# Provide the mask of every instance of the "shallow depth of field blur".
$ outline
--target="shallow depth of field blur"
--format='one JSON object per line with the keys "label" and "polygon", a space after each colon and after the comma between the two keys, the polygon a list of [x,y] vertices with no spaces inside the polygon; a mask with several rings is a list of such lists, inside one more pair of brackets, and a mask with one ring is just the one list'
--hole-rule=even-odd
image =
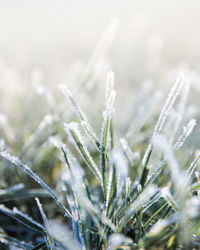
{"label": "shallow depth of field blur", "polygon": [[[88,0],[77,1],[67,0],[0,0],[0,151],[6,150],[17,156],[33,170],[51,187],[55,189],[61,195],[63,191],[60,182],[62,171],[59,154],[52,143],[56,138],[70,144],[62,124],[78,120],[74,108],[60,90],[59,84],[63,83],[67,85],[98,135],[101,133],[102,119],[102,111],[105,106],[105,93],[107,73],[113,71],[115,75],[115,89],[117,93],[114,116],[115,142],[117,148],[120,144],[120,138],[126,138],[138,162],[140,162],[149,143],[156,123],[169,91],[179,74],[183,74],[185,80],[190,86],[185,112],[179,125],[180,130],[193,118],[197,120],[197,125],[177,157],[180,162],[190,162],[199,152],[200,128],[200,108],[200,2],[196,0],[137,0],[120,1],[116,0],[102,1]],[[3,166],[0,170],[0,189],[3,190],[22,182],[27,188],[39,188],[36,184],[25,175],[16,170],[9,164]],[[24,199],[15,201],[5,199],[0,202],[11,208],[16,206],[32,216],[36,213],[35,220],[40,217],[34,199]],[[42,197],[41,200],[50,220],[62,220],[56,206],[49,201],[47,197]],[[15,222],[10,221],[14,231],[10,231],[8,220],[0,213],[0,224],[5,223],[4,230],[10,232],[14,237],[29,241],[29,236],[23,238],[19,232],[15,230]],[[169,139],[174,122],[173,118],[180,115],[173,109],[170,114],[173,122],[167,124],[164,131]],[[85,138],[87,144],[95,159],[95,152],[89,140]],[[152,155],[153,160],[158,161],[159,155]]]}
{"label": "shallow depth of field blur", "polygon": [[[200,52],[199,48],[200,38],[199,26],[200,20],[200,4],[198,0],[189,1],[185,0],[153,1],[96,1],[87,0],[81,1],[49,0],[35,1],[31,0],[27,1],[23,0],[15,1],[0,1],[0,113],[6,116],[10,125],[16,123],[10,130],[10,135],[13,140],[20,139],[15,136],[21,132],[25,136],[36,127],[41,118],[54,106],[58,106],[63,99],[57,87],[62,82],[67,84],[71,90],[79,88],[80,81],[84,79],[83,75],[102,38],[103,44],[92,66],[93,74],[91,81],[92,91],[90,93],[93,105],[98,106],[103,103],[102,91],[105,85],[106,74],[111,68],[116,74],[117,101],[116,118],[120,117],[118,124],[125,129],[132,118],[134,108],[134,101],[140,89],[150,85],[159,92],[168,90],[179,72],[185,72],[188,77],[198,78]],[[91,100],[84,99],[81,92],[76,98],[83,98],[80,105],[90,105]],[[193,84],[193,91],[197,94],[200,88],[199,82],[195,80]],[[46,91],[56,99],[53,103],[45,95]],[[66,102],[65,114],[70,113],[70,108]],[[108,27],[114,18],[114,24],[110,31]],[[89,108],[88,112],[95,116]]]}

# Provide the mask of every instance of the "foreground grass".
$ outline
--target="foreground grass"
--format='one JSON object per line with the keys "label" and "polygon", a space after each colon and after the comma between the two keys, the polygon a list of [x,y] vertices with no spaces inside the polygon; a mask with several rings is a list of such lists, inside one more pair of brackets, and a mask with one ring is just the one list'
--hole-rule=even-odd
{"label": "foreground grass", "polygon": [[[1,201],[0,211],[7,216],[2,218],[0,236],[2,248],[15,249],[109,249],[199,249],[199,214],[200,202],[199,197],[200,181],[197,168],[200,155],[190,152],[189,157],[183,157],[186,153],[185,144],[196,125],[196,121],[192,119],[182,128],[188,83],[184,81],[184,76],[180,75],[171,89],[157,121],[151,126],[147,125],[151,138],[147,137],[140,143],[136,144],[132,143],[136,137],[145,135],[145,119],[140,121],[140,125],[135,130],[133,125],[130,137],[130,130],[122,139],[114,135],[114,108],[116,93],[114,87],[114,74],[110,72],[107,78],[105,109],[103,113],[103,120],[100,136],[92,127],[68,88],[64,84],[60,85],[61,92],[67,96],[77,112],[77,118],[70,123],[64,124],[65,135],[63,135],[59,119],[47,116],[36,131],[28,140],[21,150],[19,158],[15,157],[6,149],[0,152],[2,170],[8,168],[13,179],[14,172],[17,177],[15,185],[2,189],[0,193]],[[52,179],[53,183],[48,178],[48,166],[52,164],[53,173],[57,177]],[[52,146],[45,149],[44,142],[48,142]],[[44,145],[38,148],[38,143],[42,139]],[[52,129],[46,134],[46,124]],[[31,162],[38,163],[38,168],[32,166]],[[46,181],[40,178],[40,171]],[[66,136],[71,140],[66,143]],[[31,214],[32,219],[26,214]],[[36,181],[35,185],[31,180]]]}

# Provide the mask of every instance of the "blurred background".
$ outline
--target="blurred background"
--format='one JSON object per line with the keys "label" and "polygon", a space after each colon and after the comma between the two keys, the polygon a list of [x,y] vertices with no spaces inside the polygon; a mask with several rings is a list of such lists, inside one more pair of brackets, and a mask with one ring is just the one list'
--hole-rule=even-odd
{"label": "blurred background", "polygon": [[154,52],[161,53],[162,59],[158,65],[165,68],[174,67],[181,62],[187,62],[192,67],[197,67],[200,54],[198,47],[200,40],[199,24],[200,22],[200,4],[198,0],[175,0],[161,1],[157,0],[125,1],[97,1],[87,0],[81,1],[59,0],[17,0],[19,1],[9,0],[6,1],[0,0],[0,51],[2,59],[11,67],[16,67],[26,72],[38,67],[46,71],[51,72],[56,70],[60,66],[68,67],[76,61],[87,61],[93,52],[107,26],[113,17],[118,17],[121,21],[114,41],[110,50],[109,55],[115,68],[120,76],[128,77],[128,75],[138,74],[147,67],[147,62],[151,64],[150,58]]}
{"label": "blurred background", "polygon": [[[83,108],[91,119],[98,123],[96,115],[102,108],[104,101],[104,93],[107,71],[114,70],[116,77],[117,100],[116,109],[116,117],[120,117],[117,125],[123,131],[127,131],[127,125],[132,119],[136,108],[135,100],[140,98],[142,103],[145,98],[153,93],[159,96],[171,87],[179,71],[184,72],[187,78],[191,79],[194,95],[193,102],[198,99],[200,86],[198,74],[199,68],[200,51],[199,47],[200,41],[200,2],[196,0],[169,0],[165,1],[155,0],[100,1],[88,0],[81,1],[59,0],[5,0],[0,0],[0,109],[1,115],[0,120],[4,127],[9,128],[8,123],[13,124],[13,134],[20,134],[19,138],[26,137],[35,129],[46,114],[59,112],[69,114],[71,108],[59,91],[58,86],[62,82],[67,83]],[[89,108],[92,102],[94,109]],[[88,91],[82,91],[82,87]]]}

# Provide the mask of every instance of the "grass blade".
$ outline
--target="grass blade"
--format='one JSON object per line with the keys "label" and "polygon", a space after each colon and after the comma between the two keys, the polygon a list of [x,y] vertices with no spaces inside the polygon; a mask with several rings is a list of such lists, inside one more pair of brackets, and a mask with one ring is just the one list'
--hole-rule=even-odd
{"label": "grass blade", "polygon": [[8,236],[2,233],[0,233],[0,242],[6,244],[6,245],[10,245],[14,247],[14,246],[21,249],[27,249],[25,250],[32,249],[33,249],[34,246],[23,241],[18,240],[10,236]]}
{"label": "grass blade", "polygon": [[40,185],[49,192],[50,196],[55,200],[58,205],[62,210],[64,213],[64,215],[69,217],[72,218],[72,216],[71,214],[64,205],[58,198],[54,191],[38,176],[27,166],[21,162],[18,158],[11,155],[7,152],[0,152],[0,156],[8,161],[12,164],[21,169],[22,170],[33,179]]}
{"label": "grass blade", "polygon": [[107,197],[107,188],[108,182],[107,178],[108,178],[107,174],[108,174],[107,152],[109,140],[110,132],[110,128],[113,110],[114,103],[116,94],[114,90],[112,90],[108,99],[106,103],[106,109],[103,115],[104,117],[104,119],[102,127],[100,145],[100,164],[102,173],[102,177],[104,192],[105,197]]}
{"label": "grass blade", "polygon": [[72,95],[70,91],[65,84],[64,84],[59,85],[59,86],[64,95],[69,98],[70,101],[74,107],[77,112],[79,117],[81,121],[81,124],[86,133],[94,144],[95,144],[99,151],[100,144],[99,140],[98,140],[96,135],[92,127],[86,118],[84,114],[80,108],[78,104]]}
{"label": "grass blade", "polygon": [[42,225],[35,221],[31,218],[17,209],[18,208],[13,208],[13,210],[8,209],[8,208],[3,205],[0,205],[0,211],[4,213],[18,221],[26,226],[31,229],[39,232],[43,234],[45,234],[47,233],[46,229]]}
{"label": "grass blade", "polygon": [[85,162],[99,182],[101,183],[101,175],[99,170],[96,164],[92,158],[87,148],[79,131],[78,124],[78,123],[73,122],[69,124],[65,124],[65,129],[68,134],[72,140],[77,149]]}
{"label": "grass blade", "polygon": [[46,216],[44,212],[41,204],[39,199],[37,198],[35,198],[36,202],[38,207],[44,223],[45,227],[47,231],[46,237],[47,245],[50,250],[53,250],[55,245],[54,244],[53,238],[52,238],[50,233],[49,230],[49,224]]}
{"label": "grass blade", "polygon": [[154,195],[157,190],[158,189],[154,186],[150,186],[150,187],[146,189],[138,195],[138,196],[131,204],[130,202],[129,206],[125,209],[124,214],[125,212],[124,216],[120,222],[118,229],[119,234],[120,233],[125,225],[126,225],[133,216],[135,214],[140,210],[151,197],[152,196]]}
{"label": "grass blade", "polygon": [[148,147],[145,153],[142,163],[143,170],[142,175],[140,182],[143,188],[146,182],[149,170],[147,165],[149,161],[154,145],[161,131],[170,111],[178,96],[184,83],[183,77],[181,74],[177,79],[176,83],[175,84],[172,88],[169,94],[165,104],[162,110],[158,120],[155,127],[152,138],[151,142]]}

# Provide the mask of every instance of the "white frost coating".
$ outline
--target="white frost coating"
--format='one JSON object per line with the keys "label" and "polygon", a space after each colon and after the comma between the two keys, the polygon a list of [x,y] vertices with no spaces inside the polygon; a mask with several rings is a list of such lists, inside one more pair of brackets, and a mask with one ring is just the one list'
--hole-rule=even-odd
{"label": "white frost coating", "polygon": [[150,230],[150,232],[148,233],[150,236],[151,237],[155,236],[161,232],[168,224],[166,220],[162,219],[161,219],[155,224],[154,225]]}
{"label": "white frost coating", "polygon": [[161,195],[163,198],[167,198],[166,197],[171,195],[168,187],[165,187],[161,189]]}
{"label": "white frost coating", "polygon": [[114,110],[114,106],[116,95],[116,91],[114,90],[113,89],[110,93],[109,97],[106,102],[106,113],[107,115],[112,114]]}
{"label": "white frost coating", "polygon": [[54,119],[53,118],[51,115],[46,115],[43,120],[40,124],[38,128],[40,130],[44,129],[46,126],[51,125]]}
{"label": "white frost coating", "polygon": [[133,165],[135,158],[136,158],[134,154],[128,144],[127,140],[126,140],[123,138],[121,138],[120,141],[121,144],[123,149],[129,160],[132,165]]}
{"label": "white frost coating", "polygon": [[[110,127],[110,123],[112,115],[112,114],[114,111],[114,106],[116,94],[115,90],[112,90],[108,99],[106,102],[106,109],[103,113],[103,119],[104,117],[103,125],[101,131],[102,131],[101,134],[100,146],[103,147],[104,141],[105,137],[104,139],[105,134],[103,133],[105,133],[105,129],[107,125],[107,121],[109,122],[108,126],[108,128]],[[106,140],[107,139],[105,143],[107,147],[107,143],[109,139],[108,139],[110,135],[109,136],[109,132],[107,136]],[[108,120],[109,118],[109,121]]]}
{"label": "white frost coating", "polygon": [[95,172],[91,169],[91,165],[90,164],[85,157],[83,153],[78,146],[74,138],[73,137],[72,133],[75,133],[78,138],[79,141],[85,152],[87,157],[91,163],[93,168],[95,169],[97,176],[97,178],[101,180],[101,175],[100,171],[97,166],[95,162],[93,160],[87,148],[79,130],[78,123],[74,122],[72,122],[68,124],[64,124],[65,130],[68,134],[72,140],[74,144],[79,152],[83,157],[83,158],[88,166],[91,170],[93,172]]}
{"label": "white frost coating", "polygon": [[133,242],[134,241],[130,238],[126,237],[122,234],[113,234],[109,237],[108,250],[112,250],[118,248],[116,247],[120,247],[120,245],[125,244],[132,244]]}
{"label": "white frost coating", "polygon": [[119,150],[114,150],[112,154],[112,160],[115,165],[116,165],[116,169],[118,170],[120,176],[124,181],[128,176],[128,163],[126,158],[123,153]]}
{"label": "white frost coating", "polygon": [[114,88],[114,77],[115,75],[113,71],[110,71],[107,75],[106,90],[106,99],[107,101],[109,97],[111,92]]}
{"label": "white frost coating", "polygon": [[129,195],[130,190],[132,182],[131,184],[131,180],[130,177],[127,177],[126,180],[126,185],[125,189],[126,195]]}
{"label": "white frost coating", "polygon": [[188,124],[183,129],[183,133],[181,135],[178,139],[177,143],[174,145],[174,149],[176,150],[180,149],[188,137],[189,137],[193,130],[196,125],[197,124],[195,119],[191,119],[193,120],[190,120]]}
{"label": "white frost coating", "polygon": [[42,207],[42,203],[41,205],[39,198],[36,197],[35,199],[38,207],[43,220],[45,226],[48,232],[49,235],[49,225],[48,220],[46,216]]}
{"label": "white frost coating", "polygon": [[157,123],[155,127],[155,128],[152,139],[152,144],[154,144],[154,143],[161,131],[165,121],[169,113],[178,96],[179,95],[182,88],[184,84],[184,78],[183,74],[180,74],[177,79],[175,84],[172,88],[169,94],[165,104],[162,110]]}
{"label": "white frost coating", "polygon": [[[169,144],[164,136],[160,136],[158,141],[158,145],[159,147],[164,153],[165,158],[168,164],[167,165],[170,171],[172,182],[174,185],[176,192],[177,199],[177,204],[182,210],[180,211],[183,211],[183,209],[185,206],[185,201],[187,193],[188,185],[188,180],[186,176],[180,168],[178,163],[174,155],[173,150],[173,149]],[[177,207],[175,204],[175,201],[173,201],[173,197],[167,196],[167,201],[171,202],[173,206],[173,204]]]}
{"label": "white frost coating", "polygon": [[81,249],[81,247],[79,243],[73,239],[73,236],[71,230],[70,231],[67,225],[66,227],[66,223],[64,223],[59,220],[49,220],[49,228],[51,235],[55,235],[59,240],[66,248],[67,249]]}
{"label": "white frost coating", "polygon": [[21,168],[24,172],[32,178],[40,185],[49,192],[50,195],[56,202],[60,207],[67,215],[67,216],[71,218],[71,214],[69,212],[65,207],[63,203],[59,200],[57,196],[51,188],[38,176],[28,167],[19,160],[18,158],[11,155],[7,152],[3,151],[5,152],[0,152],[0,156],[5,159],[12,163],[13,164],[17,167]]}
{"label": "white frost coating", "polygon": [[[38,227],[42,230],[45,230],[45,228],[41,225],[35,221],[30,217],[16,208],[17,207],[13,207],[12,213],[16,214],[14,215],[19,215],[25,218],[32,223]],[[1,209],[8,212],[9,215],[11,212],[10,210],[9,212],[9,208],[8,210],[4,205],[0,205],[0,209]]]}
{"label": "white frost coating", "polygon": [[158,137],[162,129],[168,115],[180,92],[184,84],[184,75],[182,74],[180,74],[177,78],[176,82],[173,87],[172,87],[164,106],[162,110],[158,120],[155,127],[151,142],[148,147],[146,151],[142,162],[142,166],[145,166],[148,160],[148,158]]}
{"label": "white frost coating", "polygon": [[63,147],[65,147],[65,145],[61,140],[54,136],[50,136],[52,137],[49,137],[49,142],[55,147],[59,149]]}
{"label": "white frost coating", "polygon": [[18,183],[20,184],[17,184],[13,186],[6,189],[5,192],[14,192],[24,189],[25,185],[22,183]]}
{"label": "white frost coating", "polygon": [[116,173],[117,181],[116,179],[117,185],[117,194],[121,194],[119,193],[123,190],[122,189],[127,177],[128,177],[128,162],[126,158],[123,153],[119,150],[113,150],[112,155],[112,159],[111,157],[112,164],[115,164],[116,168]]}
{"label": "white frost coating", "polygon": [[188,181],[194,172],[196,168],[198,163],[199,163],[200,159],[200,154],[198,151],[197,157],[196,155],[195,159],[191,164],[188,170],[187,171]]}
{"label": "white frost coating", "polygon": [[125,215],[122,219],[119,225],[118,231],[120,232],[133,215],[137,213],[139,209],[140,209],[148,202],[150,198],[154,195],[158,188],[154,185],[152,185],[143,190],[134,201],[133,203],[129,205],[128,210],[127,210]]}
{"label": "white frost coating", "polygon": [[106,208],[108,208],[110,196],[111,188],[112,184],[113,172],[113,168],[112,166],[109,170],[107,184],[107,191],[106,204]]}
{"label": "white frost coating", "polygon": [[172,151],[172,149],[164,136],[159,136],[159,139],[156,146],[162,150],[164,152],[165,158],[168,163],[168,167],[171,173],[172,180],[175,185],[178,188],[176,189],[182,188],[181,185],[182,184],[183,184],[185,178],[184,177],[182,172],[179,167],[179,165]]}
{"label": "white frost coating", "polygon": [[176,121],[174,125],[174,130],[172,136],[172,141],[173,141],[178,129],[181,122],[183,118],[188,97],[191,85],[189,81],[187,80],[185,80],[185,84],[183,88],[182,92],[180,96],[180,100],[177,106],[177,117]]}
{"label": "white frost coating", "polygon": [[72,95],[71,91],[69,89],[66,84],[63,83],[59,85],[59,87],[62,93],[68,98],[69,98],[70,102],[72,103],[79,115],[81,119],[83,119],[81,110],[80,109],[80,108]]}
{"label": "white frost coating", "polygon": [[81,124],[86,133],[87,134],[88,134],[90,138],[95,144],[98,143],[98,139],[92,127],[86,118],[84,114],[80,108],[78,104],[72,95],[71,91],[68,88],[65,84],[60,84],[59,87],[62,92],[65,96],[69,98],[70,101],[74,107],[81,121]]}
{"label": "white frost coating", "polygon": [[131,215],[133,211],[136,212],[143,206],[144,206],[147,201],[152,197],[150,196],[153,196],[157,190],[157,187],[154,185],[153,185],[148,188],[144,189],[142,193],[140,193],[138,197],[133,203],[127,212],[127,215]]}
{"label": "white frost coating", "polygon": [[103,124],[101,130],[100,149],[100,165],[102,172],[102,179],[104,187],[104,191],[106,195],[107,168],[106,155],[108,150],[107,149],[109,145],[111,149],[111,143],[110,125],[112,117],[113,109],[115,100],[116,92],[113,90],[112,90],[109,97],[108,96],[108,100],[106,100],[106,109],[103,113]]}
{"label": "white frost coating", "polygon": [[185,208],[187,216],[190,218],[194,218],[198,216],[199,215],[200,201],[199,197],[196,197],[192,196],[191,198],[186,201],[186,208]]}

